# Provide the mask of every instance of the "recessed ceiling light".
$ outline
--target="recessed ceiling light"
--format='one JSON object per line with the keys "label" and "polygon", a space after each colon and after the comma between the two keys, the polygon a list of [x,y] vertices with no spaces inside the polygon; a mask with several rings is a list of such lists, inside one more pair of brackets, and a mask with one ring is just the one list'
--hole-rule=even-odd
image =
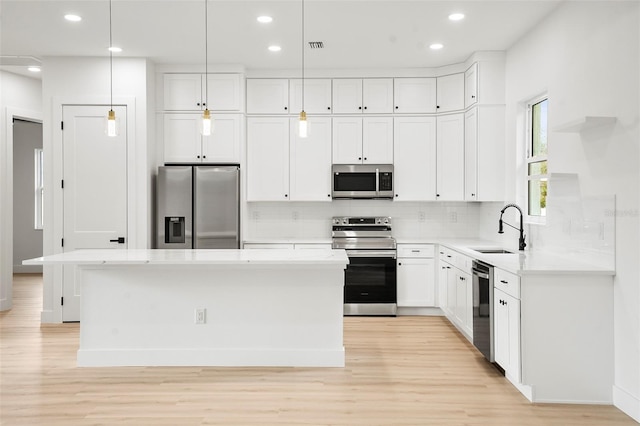
{"label": "recessed ceiling light", "polygon": [[464,19],[465,15],[461,13],[453,13],[448,16],[449,20],[454,21],[458,21]]}
{"label": "recessed ceiling light", "polygon": [[262,16],[259,16],[257,19],[258,22],[263,23],[269,23],[273,21],[273,19],[271,16],[267,16],[266,15]]}
{"label": "recessed ceiling light", "polygon": [[118,53],[122,52],[122,48],[114,46],[111,47],[107,49],[110,51],[116,53]]}
{"label": "recessed ceiling light", "polygon": [[63,17],[67,20],[73,22],[78,22],[82,20],[82,19],[80,16],[72,14],[67,14]]}
{"label": "recessed ceiling light", "polygon": [[28,71],[36,73],[39,72],[41,72],[41,68],[36,66],[31,66],[27,68]]}
{"label": "recessed ceiling light", "polygon": [[434,43],[429,46],[431,50],[438,50],[443,48],[444,47],[443,44],[439,43]]}
{"label": "recessed ceiling light", "polygon": [[269,50],[273,52],[277,52],[281,50],[281,47],[276,45],[272,45],[268,47],[268,51]]}

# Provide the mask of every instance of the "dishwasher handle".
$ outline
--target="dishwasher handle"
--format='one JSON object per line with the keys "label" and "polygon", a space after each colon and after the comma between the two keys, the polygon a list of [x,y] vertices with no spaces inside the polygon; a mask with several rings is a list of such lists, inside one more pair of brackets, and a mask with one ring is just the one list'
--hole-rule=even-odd
{"label": "dishwasher handle", "polygon": [[474,268],[472,271],[473,275],[483,279],[489,279],[489,274],[482,271],[478,270]]}

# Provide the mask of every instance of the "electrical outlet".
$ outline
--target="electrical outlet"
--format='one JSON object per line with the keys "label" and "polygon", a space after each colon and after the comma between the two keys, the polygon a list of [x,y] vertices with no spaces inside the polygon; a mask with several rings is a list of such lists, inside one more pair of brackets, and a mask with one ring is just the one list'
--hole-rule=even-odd
{"label": "electrical outlet", "polygon": [[206,322],[206,309],[204,308],[196,308],[195,311],[195,324],[205,324]]}
{"label": "electrical outlet", "polygon": [[297,211],[293,211],[292,214],[292,218],[295,222],[296,221],[299,219],[299,212]]}
{"label": "electrical outlet", "polygon": [[252,218],[254,221],[258,221],[260,218],[260,212],[258,211],[253,211],[252,214]]}
{"label": "electrical outlet", "polygon": [[449,212],[449,222],[453,223],[457,223],[457,212],[453,211],[451,212]]}
{"label": "electrical outlet", "polygon": [[418,221],[421,222],[425,222],[426,218],[426,213],[423,211],[419,211],[418,214]]}

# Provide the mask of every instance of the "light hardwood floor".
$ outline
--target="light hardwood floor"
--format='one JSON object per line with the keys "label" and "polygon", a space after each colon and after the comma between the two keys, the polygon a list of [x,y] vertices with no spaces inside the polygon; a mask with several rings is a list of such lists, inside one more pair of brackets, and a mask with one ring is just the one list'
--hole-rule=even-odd
{"label": "light hardwood floor", "polygon": [[293,425],[628,425],[637,423],[612,406],[531,404],[442,317],[409,317],[387,318],[345,317],[346,368],[202,368],[164,367],[126,368],[76,368],[79,324],[41,325],[39,321],[42,295],[42,278],[37,275],[15,275],[14,280],[14,309],[0,314],[0,421],[1,425],[240,425],[286,424]]}

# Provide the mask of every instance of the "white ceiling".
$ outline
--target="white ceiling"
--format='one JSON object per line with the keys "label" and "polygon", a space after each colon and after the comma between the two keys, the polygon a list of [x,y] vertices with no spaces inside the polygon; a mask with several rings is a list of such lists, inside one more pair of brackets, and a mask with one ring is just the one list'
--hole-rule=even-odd
{"label": "white ceiling", "polygon": [[[386,0],[305,0],[305,41],[324,41],[325,49],[305,49],[305,68],[398,68],[435,67],[464,61],[474,51],[507,49],[559,5],[560,1],[530,0],[472,1]],[[301,0],[208,0],[209,64],[240,64],[249,69],[289,69],[301,67]],[[105,0],[63,1],[1,0],[0,5],[0,52],[6,65],[10,56],[108,56],[107,48],[109,43],[108,18],[109,2]],[[113,0],[113,44],[124,48],[120,56],[149,58],[157,64],[204,64],[204,0]],[[75,13],[84,17],[80,23],[69,23],[62,18],[66,13]],[[453,12],[462,12],[467,16],[462,22],[452,22],[446,17]],[[273,16],[273,22],[265,25],[257,22],[256,17],[263,14]],[[269,44],[282,45],[282,52],[272,53],[266,49]],[[444,43],[443,50],[433,51],[427,47],[434,42]],[[23,67],[12,66],[4,68],[22,73]]]}

